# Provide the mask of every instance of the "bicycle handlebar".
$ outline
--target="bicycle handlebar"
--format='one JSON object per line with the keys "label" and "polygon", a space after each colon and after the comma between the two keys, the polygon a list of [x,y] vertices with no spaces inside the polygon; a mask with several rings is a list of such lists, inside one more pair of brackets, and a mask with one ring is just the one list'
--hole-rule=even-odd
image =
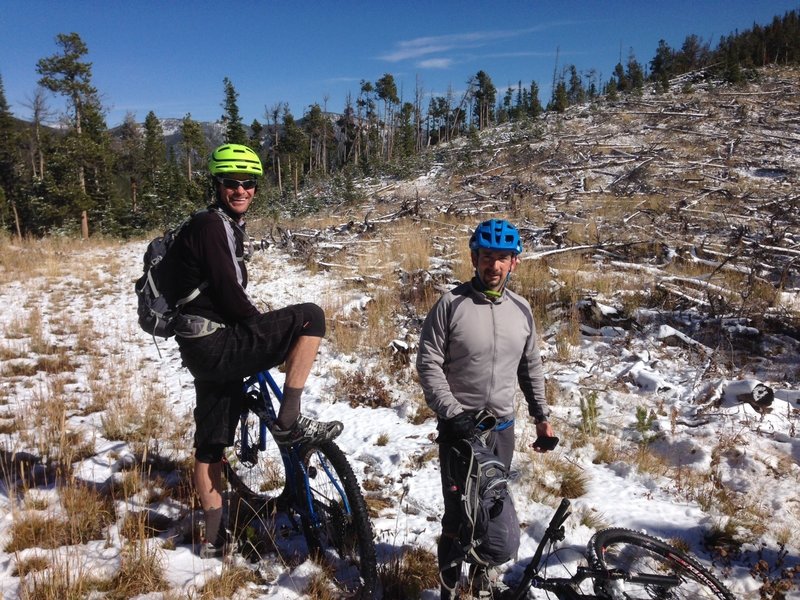
{"label": "bicycle handlebar", "polygon": [[532,559],[524,571],[522,580],[510,594],[506,597],[511,600],[519,600],[527,594],[527,590],[531,582],[538,572],[541,558],[548,543],[552,541],[560,541],[564,539],[564,532],[563,525],[570,514],[569,510],[570,502],[567,498],[563,498],[550,521]]}

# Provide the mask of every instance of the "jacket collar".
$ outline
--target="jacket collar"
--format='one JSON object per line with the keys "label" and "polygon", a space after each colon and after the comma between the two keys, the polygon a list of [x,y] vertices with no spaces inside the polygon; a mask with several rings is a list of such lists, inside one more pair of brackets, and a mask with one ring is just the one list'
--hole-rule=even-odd
{"label": "jacket collar", "polygon": [[479,298],[491,303],[501,303],[507,296],[507,287],[504,285],[501,291],[496,295],[491,293],[487,293],[487,289],[486,287],[477,276],[474,276],[470,282],[470,286],[474,294]]}
{"label": "jacket collar", "polygon": [[217,201],[210,208],[220,213],[229,219],[233,223],[243,228],[245,224],[245,220],[243,215],[238,215],[231,213],[226,205],[221,202]]}

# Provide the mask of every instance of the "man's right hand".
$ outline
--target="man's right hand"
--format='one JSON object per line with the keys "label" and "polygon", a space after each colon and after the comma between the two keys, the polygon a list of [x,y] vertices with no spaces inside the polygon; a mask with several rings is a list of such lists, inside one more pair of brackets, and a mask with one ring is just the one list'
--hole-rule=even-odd
{"label": "man's right hand", "polygon": [[440,421],[440,430],[439,441],[447,443],[451,443],[471,437],[475,432],[475,421],[473,415],[463,411],[454,417]]}

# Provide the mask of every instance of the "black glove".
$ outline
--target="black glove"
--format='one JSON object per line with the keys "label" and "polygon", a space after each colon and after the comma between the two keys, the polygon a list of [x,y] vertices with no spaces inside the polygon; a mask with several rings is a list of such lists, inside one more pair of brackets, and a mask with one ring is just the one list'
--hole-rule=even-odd
{"label": "black glove", "polygon": [[471,437],[475,432],[475,422],[473,413],[463,412],[452,418],[440,420],[439,425],[439,436],[436,442],[445,443],[453,443]]}

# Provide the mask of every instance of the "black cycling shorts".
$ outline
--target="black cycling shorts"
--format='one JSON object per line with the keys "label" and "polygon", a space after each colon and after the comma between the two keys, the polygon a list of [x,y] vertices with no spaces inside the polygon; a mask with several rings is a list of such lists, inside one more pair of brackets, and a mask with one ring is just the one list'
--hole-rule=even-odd
{"label": "black cycling shorts", "polygon": [[324,337],[325,331],[325,315],[320,307],[312,303],[304,303],[261,314],[242,322],[218,330],[207,336],[199,338],[177,338],[184,364],[195,378],[196,402],[194,413],[196,426],[195,445],[207,457],[210,445],[232,445],[234,435],[243,396],[242,381],[246,377],[283,363],[296,340],[302,336]]}

